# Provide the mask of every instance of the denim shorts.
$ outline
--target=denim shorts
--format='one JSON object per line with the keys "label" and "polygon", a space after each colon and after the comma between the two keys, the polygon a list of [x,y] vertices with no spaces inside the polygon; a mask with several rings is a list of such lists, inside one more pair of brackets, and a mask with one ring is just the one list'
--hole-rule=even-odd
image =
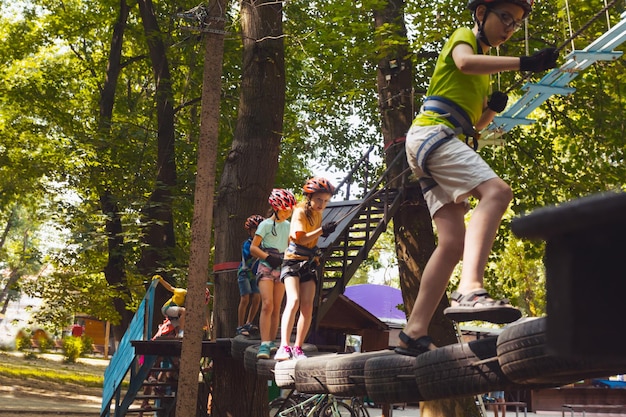
{"label": "denim shorts", "polygon": [[240,295],[241,296],[252,294],[259,294],[259,289],[257,285],[256,279],[257,278],[253,276],[251,280],[247,271],[242,271],[238,276],[238,283]]}

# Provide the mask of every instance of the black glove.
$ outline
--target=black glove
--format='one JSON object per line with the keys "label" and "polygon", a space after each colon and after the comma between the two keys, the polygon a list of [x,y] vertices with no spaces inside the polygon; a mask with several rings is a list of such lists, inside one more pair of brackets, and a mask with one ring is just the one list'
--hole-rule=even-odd
{"label": "black glove", "polygon": [[506,107],[508,101],[508,97],[505,93],[498,91],[492,92],[492,94],[487,103],[488,108],[498,113],[502,112]]}
{"label": "black glove", "polygon": [[520,56],[520,71],[524,71],[539,72],[556,67],[557,66],[556,62],[558,57],[558,53],[555,48],[545,48],[537,52],[530,56]]}
{"label": "black glove", "polygon": [[265,259],[266,262],[274,269],[275,269],[281,266],[282,262],[282,258],[280,256],[273,254],[269,254]]}
{"label": "black glove", "polygon": [[332,221],[322,225],[322,237],[327,237],[336,230],[337,224],[336,222]]}

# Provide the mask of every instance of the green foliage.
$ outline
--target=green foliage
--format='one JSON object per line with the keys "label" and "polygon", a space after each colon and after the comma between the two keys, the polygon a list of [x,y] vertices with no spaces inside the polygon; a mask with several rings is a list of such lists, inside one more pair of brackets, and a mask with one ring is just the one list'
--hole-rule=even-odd
{"label": "green foliage", "polygon": [[80,337],[68,336],[63,339],[63,353],[64,361],[68,363],[75,363],[80,356],[83,352],[83,343]]}
{"label": "green foliage", "polygon": [[42,353],[46,353],[49,352],[52,347],[54,346],[54,341],[44,332],[39,332],[32,337],[36,339],[35,340],[38,350]]}
{"label": "green foliage", "polygon": [[94,347],[93,349],[94,342],[93,338],[88,335],[84,334],[80,337],[81,343],[81,356],[83,356],[87,354],[92,354],[94,351]]}
{"label": "green foliage", "polygon": [[[144,211],[155,186],[155,173],[159,171],[156,137],[158,115],[154,105],[155,84],[140,15],[133,6],[124,35],[122,66],[111,121],[104,130],[100,124],[99,103],[118,3],[105,1],[0,2],[0,61],[0,223],[9,231],[0,249],[0,265],[13,273],[16,282],[2,281],[14,295],[22,291],[46,300],[35,319],[54,328],[65,327],[76,310],[116,323],[120,318],[111,301],[119,297],[131,310],[143,296],[144,282],[136,267],[143,249]],[[314,2],[298,0],[284,3],[287,97],[277,185],[298,190],[306,177],[322,171],[345,172],[371,143],[377,146],[376,155],[383,155],[376,78],[379,59],[391,48],[407,44],[413,66],[416,112],[439,50],[454,28],[473,24],[465,2],[406,2],[407,40],[398,35],[395,24],[373,29],[374,12],[389,5],[382,0]],[[602,190],[623,190],[626,185],[624,133],[624,59],[593,66],[574,79],[575,94],[551,99],[531,117],[540,121],[527,128],[518,128],[507,135],[504,147],[481,149],[481,154],[515,192],[511,215],[503,222],[490,261],[486,281],[490,291],[512,299],[530,314],[542,314],[542,246],[519,241],[510,234],[510,219],[534,208],[558,203]],[[179,281],[186,279],[195,180],[204,48],[201,36],[184,29],[174,17],[177,11],[193,8],[197,3],[186,1],[154,4],[171,65],[172,101],[176,106],[175,135],[177,182],[172,192],[176,245],[166,269]],[[225,44],[218,166],[218,178],[231,146],[239,100],[241,45],[237,7],[227,10],[229,34]],[[565,42],[570,32],[562,2],[538,2],[530,18],[528,46],[531,51]],[[107,268],[109,244],[100,198],[104,190],[112,194],[121,215],[123,244],[115,249],[124,256],[124,281],[118,288],[107,284],[103,271]],[[371,270],[393,265],[393,241],[387,236],[381,239],[353,283],[366,281]],[[570,2],[572,29],[579,29],[604,5],[600,0]],[[607,29],[601,18],[575,39],[580,50]],[[521,30],[498,52],[503,55],[525,55],[526,43]],[[521,78],[517,72],[492,77],[494,88],[505,89]],[[623,10],[623,5],[610,12],[613,23]],[[382,156],[369,173],[380,171]],[[20,279],[37,274],[37,280]]]}
{"label": "green foliage", "polygon": [[30,349],[31,349],[32,345],[30,336],[22,332],[18,332],[18,334],[16,337],[15,343],[16,349],[17,350],[21,352],[25,352]]}

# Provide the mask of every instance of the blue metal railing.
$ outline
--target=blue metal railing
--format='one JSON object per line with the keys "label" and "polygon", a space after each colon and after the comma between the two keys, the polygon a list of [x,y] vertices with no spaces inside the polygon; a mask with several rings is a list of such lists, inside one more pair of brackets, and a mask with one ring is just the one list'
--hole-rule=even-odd
{"label": "blue metal railing", "polygon": [[501,115],[494,118],[493,122],[482,132],[482,136],[479,142],[481,146],[497,143],[501,140],[502,135],[519,125],[530,125],[536,121],[526,118],[530,113],[550,98],[553,94],[568,95],[574,92],[576,88],[566,87],[580,72],[599,61],[613,61],[622,56],[622,52],[612,50],[626,41],[626,12],[623,12],[619,23],[614,26],[597,39],[582,50],[575,50],[566,56],[566,62],[560,67],[549,72],[537,83],[527,83],[522,88],[526,93]]}
{"label": "blue metal railing", "polygon": [[[134,348],[131,344],[131,340],[147,340],[151,333],[154,311],[154,296],[156,287],[159,281],[155,279],[149,287],[130,324],[119,344],[105,371],[104,378],[101,413],[101,417],[108,417],[110,414],[111,403],[115,397],[115,416],[119,415],[121,390],[121,385],[128,372],[131,371],[136,358]],[[131,386],[129,390],[136,388],[131,382]],[[138,373],[136,380],[142,378]]]}

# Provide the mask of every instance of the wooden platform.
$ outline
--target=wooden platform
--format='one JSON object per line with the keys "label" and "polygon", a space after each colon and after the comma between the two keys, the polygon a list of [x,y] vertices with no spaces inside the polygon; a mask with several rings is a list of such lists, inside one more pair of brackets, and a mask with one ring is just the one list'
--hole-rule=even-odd
{"label": "wooden platform", "polygon": [[[158,340],[136,340],[130,341],[137,355],[146,355],[167,356],[180,357],[182,346],[182,339],[160,339]],[[202,357],[221,358],[230,357],[231,339],[227,338],[221,338],[214,341],[202,341]]]}

